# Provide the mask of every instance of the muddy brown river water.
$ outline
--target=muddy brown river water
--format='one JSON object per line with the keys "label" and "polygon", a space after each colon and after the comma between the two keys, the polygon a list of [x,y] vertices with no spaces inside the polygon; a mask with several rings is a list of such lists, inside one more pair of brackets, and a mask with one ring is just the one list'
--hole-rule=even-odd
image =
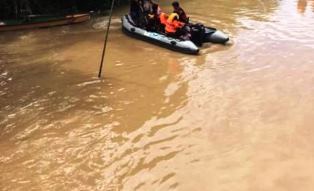
{"label": "muddy brown river water", "polygon": [[[314,191],[314,1],[306,0],[218,0],[206,1],[182,1],[183,6],[194,20],[219,28],[231,36],[232,44],[227,46],[215,45],[204,45],[200,56],[190,56],[174,52],[125,36],[121,31],[120,17],[127,11],[126,7],[115,11],[109,42],[103,79],[96,79],[106,22],[103,17],[82,25],[27,31],[0,33],[0,190],[66,190],[141,191],[155,190],[202,191]],[[169,1],[160,1],[165,11],[170,11]]]}

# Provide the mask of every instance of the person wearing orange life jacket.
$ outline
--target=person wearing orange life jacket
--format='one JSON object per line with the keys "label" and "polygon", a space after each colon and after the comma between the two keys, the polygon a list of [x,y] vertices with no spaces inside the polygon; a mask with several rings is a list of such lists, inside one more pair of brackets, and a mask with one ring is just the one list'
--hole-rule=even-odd
{"label": "person wearing orange life jacket", "polygon": [[179,17],[178,14],[174,13],[171,13],[167,20],[165,29],[166,33],[170,36],[176,37],[177,38],[183,36],[181,35],[185,35],[183,28],[185,25],[185,23],[179,21]]}
{"label": "person wearing orange life jacket", "polygon": [[169,17],[166,13],[162,12],[159,17],[160,18],[160,22],[165,25],[166,25],[167,21]]}
{"label": "person wearing orange life jacket", "polygon": [[162,12],[161,13],[159,16],[160,24],[161,24],[160,31],[161,32],[165,33],[163,32],[165,32],[165,28],[167,23],[167,21],[169,17],[166,13]]}

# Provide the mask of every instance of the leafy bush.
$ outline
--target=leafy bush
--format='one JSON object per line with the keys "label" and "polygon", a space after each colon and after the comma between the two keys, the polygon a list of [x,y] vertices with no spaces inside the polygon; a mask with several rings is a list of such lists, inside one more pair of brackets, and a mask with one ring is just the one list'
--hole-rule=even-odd
{"label": "leafy bush", "polygon": [[[112,0],[53,0],[0,0],[0,19],[5,19],[20,18],[26,15],[32,14],[41,15],[58,15],[74,13],[80,12],[97,11],[103,11],[109,8]],[[128,0],[116,0],[116,5],[120,5],[120,4],[128,2]]]}

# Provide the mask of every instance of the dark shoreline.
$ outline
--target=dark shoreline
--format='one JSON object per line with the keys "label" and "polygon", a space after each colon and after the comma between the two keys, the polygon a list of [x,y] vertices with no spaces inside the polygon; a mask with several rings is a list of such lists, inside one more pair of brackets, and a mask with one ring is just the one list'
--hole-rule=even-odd
{"label": "dark shoreline", "polygon": [[[61,15],[65,15],[81,13],[90,13],[93,15],[106,15],[110,7],[111,0],[93,0],[89,1],[77,0],[72,0],[65,2],[61,1],[61,2],[49,0],[43,2],[39,0],[23,0],[25,1],[17,0],[13,1],[5,0],[0,2],[0,20],[18,20],[27,18],[28,15],[55,15],[53,16]],[[120,7],[128,4],[129,0],[115,0],[115,7]]]}

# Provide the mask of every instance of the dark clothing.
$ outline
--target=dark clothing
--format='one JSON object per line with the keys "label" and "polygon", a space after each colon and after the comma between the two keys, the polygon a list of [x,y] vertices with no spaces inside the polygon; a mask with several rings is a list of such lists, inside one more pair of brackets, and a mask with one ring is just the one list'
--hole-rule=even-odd
{"label": "dark clothing", "polygon": [[130,5],[130,13],[131,17],[134,22],[135,25],[141,28],[151,31],[159,31],[161,26],[159,16],[160,9],[158,5],[149,0],[131,0]]}
{"label": "dark clothing", "polygon": [[152,3],[148,0],[144,0],[141,2],[143,2],[142,6],[143,10],[146,15],[152,13]]}
{"label": "dark clothing", "polygon": [[187,31],[183,28],[180,29],[179,29],[174,33],[167,33],[167,36],[175,38],[178,38],[184,40],[190,40],[190,36]]}
{"label": "dark clothing", "polygon": [[147,30],[151,31],[155,31],[156,32],[160,30],[161,26],[159,15],[159,11],[160,9],[158,4],[152,3],[151,6],[151,10],[147,15],[148,22],[147,29]]}
{"label": "dark clothing", "polygon": [[160,21],[158,17],[151,17],[153,18],[149,18],[148,21],[147,29],[148,31],[152,31],[156,32],[159,31],[161,26],[159,25],[161,25]]}
{"label": "dark clothing", "polygon": [[130,13],[131,17],[134,22],[134,24],[140,27],[143,27],[147,25],[147,21],[141,5],[142,4],[141,0],[135,1],[137,0],[131,0],[130,5]]}
{"label": "dark clothing", "polygon": [[155,3],[153,3],[152,6],[152,14],[156,15],[157,17],[159,14],[159,5]]}
{"label": "dark clothing", "polygon": [[203,44],[205,36],[205,27],[201,24],[193,24],[195,25],[191,25],[191,35],[192,39],[191,37],[192,42],[193,42],[198,46],[200,47]]}
{"label": "dark clothing", "polygon": [[141,11],[140,9],[141,9],[140,5],[139,4],[136,0],[131,0],[130,5],[130,13],[137,13]]}
{"label": "dark clothing", "polygon": [[190,22],[189,21],[189,20],[184,10],[180,7],[176,8],[175,7],[174,13],[177,13],[179,16],[179,21],[186,23]]}

